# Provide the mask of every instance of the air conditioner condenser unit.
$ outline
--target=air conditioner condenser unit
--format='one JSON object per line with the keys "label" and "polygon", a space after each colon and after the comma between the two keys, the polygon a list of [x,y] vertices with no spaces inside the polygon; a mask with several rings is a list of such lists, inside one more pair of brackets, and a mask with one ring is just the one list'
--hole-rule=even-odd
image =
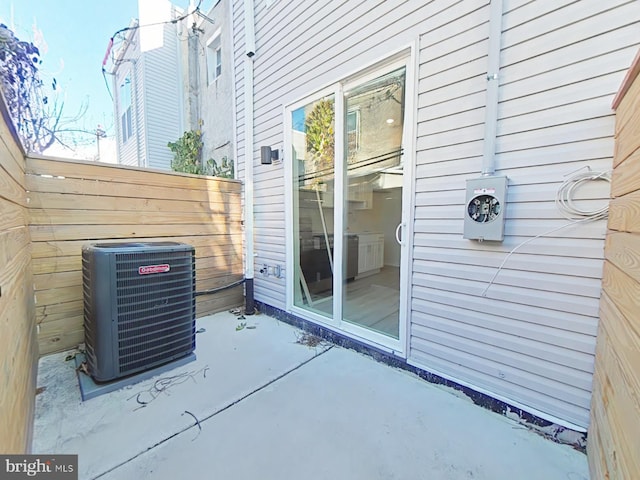
{"label": "air conditioner condenser unit", "polygon": [[195,350],[195,252],[192,246],[174,242],[131,242],[127,243],[101,243],[85,245],[82,250],[84,305],[84,323],[87,367],[95,382],[105,382],[153,368],[190,354]]}

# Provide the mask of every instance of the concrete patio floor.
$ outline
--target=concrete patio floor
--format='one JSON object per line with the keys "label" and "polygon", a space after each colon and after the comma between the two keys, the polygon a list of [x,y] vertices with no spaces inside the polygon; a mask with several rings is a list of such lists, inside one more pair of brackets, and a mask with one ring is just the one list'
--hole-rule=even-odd
{"label": "concrete patio floor", "polygon": [[464,396],[448,388],[432,385],[409,373],[384,365],[356,352],[324,344],[313,347],[297,343],[303,332],[262,314],[242,319],[250,327],[237,331],[238,318],[227,312],[199,319],[197,327],[206,329],[197,335],[196,361],[149,380],[82,403],[73,363],[65,360],[66,354],[49,355],[40,360],[38,386],[44,389],[37,397],[33,453],[79,454],[79,479],[127,480],[132,479],[368,479],[501,479],[588,480],[587,456],[567,446],[553,443],[509,419],[474,405]]}

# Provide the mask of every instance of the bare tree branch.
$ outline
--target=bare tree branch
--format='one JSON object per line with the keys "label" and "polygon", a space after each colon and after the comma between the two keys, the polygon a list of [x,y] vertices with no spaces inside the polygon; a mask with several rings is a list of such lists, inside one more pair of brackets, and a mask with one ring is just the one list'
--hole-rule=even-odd
{"label": "bare tree branch", "polygon": [[0,24],[0,84],[6,100],[7,106],[26,151],[40,153],[57,143],[67,147],[68,140],[63,140],[62,136],[72,133],[73,129],[67,127],[75,124],[84,116],[88,108],[88,102],[83,102],[76,115],[69,117],[64,117],[64,101],[59,100],[59,90],[55,79],[51,82],[52,92],[46,94],[44,83],[40,77],[39,68],[41,62],[39,50],[32,43],[20,41],[6,25]]}

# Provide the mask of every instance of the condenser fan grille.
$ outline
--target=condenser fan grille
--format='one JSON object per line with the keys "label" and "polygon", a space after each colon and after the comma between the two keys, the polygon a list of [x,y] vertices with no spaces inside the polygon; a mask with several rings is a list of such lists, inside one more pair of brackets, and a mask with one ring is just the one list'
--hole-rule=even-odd
{"label": "condenser fan grille", "polygon": [[82,248],[85,334],[87,363],[92,377],[99,382],[104,382],[153,368],[177,359],[191,355],[195,349],[195,251],[192,246],[175,242],[89,243]]}
{"label": "condenser fan grille", "polygon": [[[152,364],[157,364],[174,358],[183,352],[188,353],[194,349],[194,333],[195,325],[193,321],[194,302],[193,291],[193,256],[185,256],[184,252],[116,253],[116,296],[119,369],[122,374]],[[140,273],[146,267],[158,267],[158,273]]]}
{"label": "condenser fan grille", "polygon": [[[91,262],[92,258],[85,254],[82,255],[83,275],[83,311],[85,319],[92,319],[92,305],[93,297],[91,292],[92,280],[92,274],[93,270]],[[85,337],[86,358],[90,369],[95,369],[95,364],[96,354],[94,348],[96,341],[96,330],[94,322],[85,320],[84,325]]]}

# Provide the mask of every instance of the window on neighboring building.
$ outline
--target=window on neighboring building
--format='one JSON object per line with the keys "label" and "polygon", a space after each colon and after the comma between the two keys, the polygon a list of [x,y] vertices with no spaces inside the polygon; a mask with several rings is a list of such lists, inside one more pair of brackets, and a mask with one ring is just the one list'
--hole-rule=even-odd
{"label": "window on neighboring building", "polygon": [[221,39],[220,31],[218,30],[207,43],[206,53],[207,67],[207,74],[208,84],[215,82],[222,72],[222,62]]}
{"label": "window on neighboring building", "polygon": [[126,143],[132,135],[132,113],[131,80],[129,76],[126,76],[120,86],[120,119],[121,125],[122,143]]}
{"label": "window on neighboring building", "polygon": [[358,109],[347,112],[346,123],[346,128],[347,142],[348,152],[352,154],[359,150],[360,140],[360,110]]}

